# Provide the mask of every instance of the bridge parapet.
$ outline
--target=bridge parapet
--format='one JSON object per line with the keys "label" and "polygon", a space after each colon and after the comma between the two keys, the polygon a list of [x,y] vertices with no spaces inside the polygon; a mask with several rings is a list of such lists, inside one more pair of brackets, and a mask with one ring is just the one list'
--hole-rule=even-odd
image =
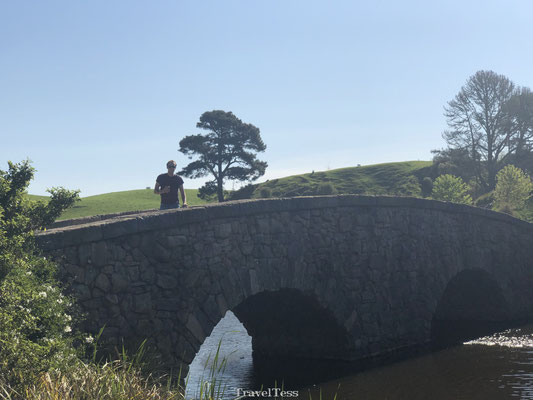
{"label": "bridge parapet", "polygon": [[[337,196],[311,196],[291,198],[247,200],[233,201],[183,209],[162,211],[154,210],[96,216],[81,224],[77,219],[68,221],[61,221],[62,225],[37,234],[37,242],[42,249],[47,251],[99,240],[105,240],[121,236],[168,228],[220,218],[231,218],[272,213],[316,209],[347,207],[370,207],[374,208],[387,207],[398,207],[433,210],[458,214],[469,214],[510,223],[533,231],[533,224],[519,220],[508,215],[481,208],[447,202],[408,197],[341,195]],[[80,219],[86,221],[85,217]]]}

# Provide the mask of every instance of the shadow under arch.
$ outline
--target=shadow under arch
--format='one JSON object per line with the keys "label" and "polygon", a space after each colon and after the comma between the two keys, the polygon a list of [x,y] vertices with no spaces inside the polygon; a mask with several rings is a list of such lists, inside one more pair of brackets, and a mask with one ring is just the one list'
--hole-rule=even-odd
{"label": "shadow under arch", "polygon": [[[293,389],[315,383],[316,381],[335,377],[350,370],[351,364],[346,360],[350,353],[349,336],[344,326],[339,323],[331,311],[321,305],[314,294],[295,289],[264,290],[247,298],[230,310],[230,319],[237,317],[251,339],[251,346],[237,331],[223,332],[218,328],[228,322],[228,314],[215,326],[214,333],[221,342],[221,355],[225,357],[225,341],[241,340],[244,346],[251,350],[250,358],[239,349],[236,355],[243,359],[243,365],[237,365],[234,355],[230,354],[228,358],[235,369],[246,375],[242,380],[252,388],[271,387],[284,383],[285,387]],[[224,378],[233,383],[236,382],[234,374],[228,370]],[[204,341],[213,348],[213,344],[219,342],[211,336]],[[206,353],[203,343],[197,355]],[[195,356],[193,372],[199,371]],[[235,350],[235,343],[228,343],[228,348]]]}
{"label": "shadow under arch", "polygon": [[449,281],[437,305],[431,324],[431,339],[434,347],[439,348],[462,343],[468,340],[491,334],[508,327],[511,323],[509,305],[498,283],[490,273],[482,269],[466,269],[460,272]]}
{"label": "shadow under arch", "polygon": [[264,291],[251,296],[232,309],[234,313],[243,324],[252,338],[252,345],[254,358],[293,358],[316,359],[332,359],[339,360],[346,359],[349,353],[349,338],[346,329],[337,321],[332,312],[321,305],[314,295],[305,293],[296,289],[282,289],[274,291]]}

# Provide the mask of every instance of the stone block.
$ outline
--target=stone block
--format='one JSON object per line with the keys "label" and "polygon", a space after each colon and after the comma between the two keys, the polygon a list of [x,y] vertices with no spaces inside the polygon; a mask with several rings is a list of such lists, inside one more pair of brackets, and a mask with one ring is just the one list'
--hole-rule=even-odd
{"label": "stone block", "polygon": [[81,284],[74,284],[71,286],[74,294],[79,301],[83,301],[88,300],[91,298],[91,294],[90,290],[87,285]]}
{"label": "stone block", "polygon": [[127,269],[128,280],[131,281],[135,281],[139,280],[140,273],[139,268],[138,266],[128,266]]}
{"label": "stone block", "polygon": [[120,307],[116,304],[114,304],[109,307],[109,315],[113,322],[113,323],[117,323],[115,322],[117,318],[121,317],[120,314]]}
{"label": "stone block", "polygon": [[199,321],[198,320],[193,314],[190,314],[187,321],[186,327],[189,331],[196,339],[200,345],[205,340],[206,336]]}
{"label": "stone block", "polygon": [[189,343],[183,339],[178,341],[178,342],[175,346],[175,351],[178,356],[185,364],[183,365],[182,374],[184,377],[186,374],[185,370],[188,370],[188,366],[193,360],[196,354],[196,349]]}
{"label": "stone block", "polygon": [[257,223],[258,231],[261,233],[270,233],[270,219],[268,218],[257,218],[256,223]]}
{"label": "stone block", "polygon": [[93,288],[92,291],[92,298],[99,298],[104,297],[105,293],[101,289],[97,288]]}
{"label": "stone block", "polygon": [[102,230],[99,224],[92,224],[90,225],[86,225],[79,227],[74,228],[69,227],[64,229],[65,234],[63,240],[63,246],[76,246],[83,243],[89,243],[94,241],[98,241],[103,239]]}
{"label": "stone block", "polygon": [[230,236],[232,231],[232,226],[230,222],[225,222],[227,223],[218,224],[214,226],[214,230],[215,238],[218,239],[222,239],[226,238]]}
{"label": "stone block", "polygon": [[162,246],[158,243],[156,243],[154,247],[152,252],[152,256],[156,261],[161,262],[169,262],[171,259],[171,252]]}
{"label": "stone block", "polygon": [[57,231],[49,231],[37,234],[35,238],[38,246],[40,248],[44,251],[51,251],[55,249],[65,249],[64,239],[63,241],[65,235],[63,231]]}
{"label": "stone block", "polygon": [[109,239],[126,235],[134,234],[138,232],[137,218],[127,218],[120,220],[116,221],[106,222],[101,225],[104,239]]}
{"label": "stone block", "polygon": [[118,344],[120,338],[119,329],[115,327],[106,326],[102,332],[102,338],[105,339],[106,343]]}
{"label": "stone block", "polygon": [[92,264],[92,259],[91,261],[92,253],[92,249],[90,244],[84,244],[79,246],[78,251],[79,263],[82,267],[88,264]]}
{"label": "stone block", "polygon": [[152,311],[152,301],[151,296],[149,292],[145,293],[138,294],[133,296],[133,310],[138,313],[148,313]]}
{"label": "stone block", "polygon": [[202,308],[211,322],[215,325],[218,323],[222,316],[220,312],[219,308],[214,295],[210,295],[204,303]]}
{"label": "stone block", "polygon": [[68,265],[67,270],[67,274],[73,278],[74,282],[81,283],[85,282],[85,269],[80,267],[76,265]]}
{"label": "stone block", "polygon": [[[173,311],[175,312],[180,310],[181,305],[181,301],[177,298],[169,298],[167,299],[159,300],[156,306],[157,311],[158,310],[165,311]],[[174,312],[173,315],[175,315]]]}
{"label": "stone block", "polygon": [[256,271],[252,269],[253,270],[249,270],[249,271],[250,290],[252,295],[257,293],[261,291],[261,287],[259,279]]}
{"label": "stone block", "polygon": [[106,263],[106,258],[107,247],[106,242],[102,241],[98,241],[100,242],[92,243],[91,246],[91,255],[92,263],[97,266],[104,266]]}
{"label": "stone block", "polygon": [[103,299],[101,298],[97,298],[95,299],[91,298],[91,299],[81,302],[82,305],[85,310],[91,310],[95,312],[91,315],[90,313],[90,319],[94,320],[97,319],[101,319],[102,317],[103,303]]}
{"label": "stone block", "polygon": [[222,294],[220,294],[216,296],[216,300],[219,310],[220,315],[223,316],[224,316],[229,309],[228,305],[225,298]]}
{"label": "stone block", "polygon": [[146,283],[149,284],[153,284],[155,281],[155,273],[153,269],[154,268],[146,268],[141,271],[141,280]]}
{"label": "stone block", "polygon": [[178,281],[174,276],[163,274],[158,274],[156,278],[156,284],[160,287],[164,289],[170,289],[177,288],[178,286]]}
{"label": "stone block", "polygon": [[125,260],[127,254],[125,250],[119,245],[113,245],[115,246],[111,246],[111,252],[113,259],[117,261],[118,262]]}
{"label": "stone block", "polygon": [[110,291],[111,287],[111,283],[106,275],[102,273],[100,273],[96,278],[94,285],[101,290],[106,293]]}
{"label": "stone block", "polygon": [[168,236],[167,240],[170,248],[173,248],[187,245],[188,243],[188,239],[186,236],[182,235],[179,235],[175,236]]}
{"label": "stone block", "polygon": [[112,304],[116,304],[115,305],[119,303],[119,299],[117,295],[113,294],[109,294],[105,296],[106,301],[107,301]]}
{"label": "stone block", "polygon": [[111,276],[111,282],[112,288],[114,293],[118,293],[127,290],[129,286],[129,281],[123,274],[119,273],[113,273]]}
{"label": "stone block", "polygon": [[199,223],[206,221],[209,218],[205,207],[193,207],[195,208],[181,209],[176,213],[177,219],[177,225],[183,225]]}
{"label": "stone block", "polygon": [[153,335],[156,331],[156,327],[154,321],[150,319],[141,319],[137,321],[136,322],[136,331],[138,335],[142,337],[147,338]]}

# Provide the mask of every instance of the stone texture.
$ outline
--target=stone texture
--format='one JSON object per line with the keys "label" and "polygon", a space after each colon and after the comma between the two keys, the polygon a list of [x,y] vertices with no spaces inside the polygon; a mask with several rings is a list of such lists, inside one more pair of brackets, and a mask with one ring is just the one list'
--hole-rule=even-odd
{"label": "stone texture", "polygon": [[[533,315],[533,228],[531,224],[492,211],[423,199],[361,196],[324,196],[299,198],[231,202],[186,209],[147,212],[89,219],[89,223],[70,226],[65,225],[38,234],[36,239],[46,253],[60,264],[62,280],[71,284],[71,290],[88,316],[87,329],[97,332],[104,324],[111,343],[139,343],[144,339],[152,340],[165,359],[189,363],[204,339],[227,310],[240,310],[239,317],[252,334],[254,351],[260,354],[355,359],[386,353],[427,343],[437,308],[444,309],[442,299],[449,284],[464,271],[475,271],[474,276],[487,276],[505,307],[497,318],[526,318]],[[465,300],[447,308],[466,309]],[[469,315],[478,312],[468,308]]]}

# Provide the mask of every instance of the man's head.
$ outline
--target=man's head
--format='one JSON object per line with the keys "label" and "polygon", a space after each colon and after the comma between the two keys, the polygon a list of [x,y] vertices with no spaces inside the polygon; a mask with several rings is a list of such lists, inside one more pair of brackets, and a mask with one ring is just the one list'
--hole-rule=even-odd
{"label": "man's head", "polygon": [[166,165],[168,170],[168,172],[171,176],[173,174],[175,170],[177,165],[175,161],[173,160],[169,160]]}

